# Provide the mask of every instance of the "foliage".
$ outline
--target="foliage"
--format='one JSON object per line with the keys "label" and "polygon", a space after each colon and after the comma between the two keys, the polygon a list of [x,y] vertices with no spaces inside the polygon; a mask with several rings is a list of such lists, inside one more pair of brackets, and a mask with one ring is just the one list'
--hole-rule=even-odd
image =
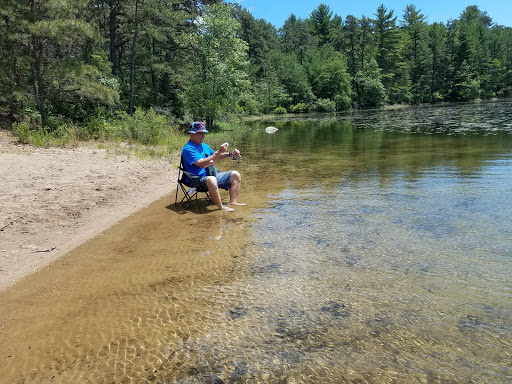
{"label": "foliage", "polygon": [[116,119],[108,121],[111,127],[107,130],[108,134],[112,135],[111,138],[122,139],[131,142],[136,142],[148,145],[156,145],[161,143],[163,139],[168,136],[172,129],[165,116],[156,114],[153,109],[146,111],[138,108],[132,116],[125,112],[119,112]]}
{"label": "foliage", "polygon": [[153,109],[147,110],[137,109],[132,116],[124,111],[118,111],[107,117],[95,117],[80,125],[75,124],[68,120],[49,117],[44,127],[34,128],[27,122],[14,123],[13,131],[20,142],[37,146],[59,146],[76,143],[80,140],[87,140],[94,139],[102,141],[106,140],[114,142],[124,141],[131,144],[167,148],[163,150],[153,149],[153,156],[157,155],[157,152],[163,155],[179,149],[182,145],[182,136],[178,131],[176,127],[169,124],[165,116],[157,114]]}
{"label": "foliage", "polygon": [[301,113],[306,112],[310,109],[309,108],[306,104],[301,102],[302,103],[297,103],[297,104],[292,106],[290,111],[293,113]]}
{"label": "foliage", "polygon": [[271,59],[271,65],[276,74],[278,81],[282,86],[288,96],[289,102],[287,103],[283,102],[283,106],[288,107],[299,102],[307,102],[312,100],[313,96],[310,84],[308,80],[306,71],[304,66],[300,64],[297,58],[294,54],[288,54],[277,52],[273,52]]}
{"label": "foliage", "polygon": [[357,96],[357,101],[364,107],[372,107],[381,105],[385,101],[386,95],[384,87],[381,80],[380,70],[375,60],[373,59],[367,64],[365,71],[359,71],[356,75],[355,80]]}
{"label": "foliage", "polygon": [[330,100],[331,99],[318,99],[314,104],[313,110],[317,112],[335,112],[336,110],[336,104],[335,102]]}
{"label": "foliage", "polygon": [[319,98],[333,99],[337,97],[340,99],[345,99],[349,98],[351,90],[350,83],[350,76],[347,72],[346,64],[344,56],[340,53],[335,51],[333,47],[326,46],[313,50],[309,52],[306,58],[305,66],[312,89],[313,93]]}
{"label": "foliage", "polygon": [[30,141],[31,133],[30,128],[28,123],[24,122],[17,123],[17,122],[13,124],[13,131],[18,138],[18,139],[21,143],[28,144]]}
{"label": "foliage", "polygon": [[53,117],[49,117],[46,126],[33,129],[27,122],[14,123],[13,127],[13,131],[21,143],[34,145],[39,147],[62,146],[69,143],[76,142],[79,138],[78,127],[69,121],[58,119]]}
{"label": "foliage", "polygon": [[199,119],[214,127],[216,122],[234,115],[289,111],[299,113],[317,110],[343,110],[352,106],[373,107],[388,103],[412,103],[472,100],[476,98],[506,97],[512,95],[512,28],[495,24],[486,12],[473,5],[467,7],[447,23],[427,23],[428,17],[412,4],[401,10],[388,10],[382,3],[371,16],[336,15],[326,4],[320,4],[304,20],[291,14],[280,28],[255,17],[239,4],[229,4],[219,0],[125,0],[61,0],[20,2],[15,0],[4,0],[0,12],[0,112],[8,114],[11,121],[24,121],[15,126],[19,140],[40,143],[93,139],[109,139],[156,143],[174,135],[168,128],[174,124]]}
{"label": "foliage", "polygon": [[281,106],[279,106],[275,108],[272,112],[274,114],[285,114],[287,113],[287,109]]}
{"label": "foliage", "polygon": [[[235,111],[239,102],[244,96],[244,91],[248,88],[247,75],[242,68],[246,63],[246,56],[247,44],[237,36],[241,25],[231,17],[229,8],[225,3],[213,6],[207,7],[202,19],[197,21],[200,30],[190,36],[191,44],[195,47],[196,59],[191,62],[191,77],[188,83],[187,96],[191,109],[192,115],[207,122],[207,127],[211,128],[214,120],[226,113]],[[192,76],[195,72],[198,76]]]}

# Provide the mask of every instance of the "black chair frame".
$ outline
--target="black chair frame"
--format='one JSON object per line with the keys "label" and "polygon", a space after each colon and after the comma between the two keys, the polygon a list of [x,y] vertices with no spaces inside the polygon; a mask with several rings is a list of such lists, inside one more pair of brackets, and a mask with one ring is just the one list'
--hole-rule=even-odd
{"label": "black chair frame", "polygon": [[[184,166],[183,160],[183,156],[181,156],[180,165],[178,169],[178,178],[176,192],[175,202],[175,206],[182,205],[191,204],[194,199],[195,199],[200,209],[198,198],[198,193],[204,193],[209,205],[212,201],[208,193],[208,189],[204,187],[195,187],[190,183],[186,181],[187,177],[190,180],[199,179],[199,177],[187,171]],[[182,199],[178,203],[178,193],[180,188],[181,188],[183,195]]]}

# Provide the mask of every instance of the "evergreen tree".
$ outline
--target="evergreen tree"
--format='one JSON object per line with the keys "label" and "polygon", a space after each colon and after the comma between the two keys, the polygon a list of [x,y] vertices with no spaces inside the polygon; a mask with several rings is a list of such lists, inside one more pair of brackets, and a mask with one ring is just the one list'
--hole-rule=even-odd
{"label": "evergreen tree", "polygon": [[410,74],[410,79],[414,96],[417,101],[422,101],[427,87],[428,71],[428,56],[426,42],[426,36],[425,32],[426,28],[425,16],[413,5],[407,5],[403,15],[403,19],[401,23],[403,32],[404,46],[404,55],[408,62],[408,71]]}
{"label": "evergreen tree", "polygon": [[0,106],[7,111],[11,119],[22,110],[29,100],[26,95],[28,94],[26,87],[26,75],[29,71],[29,64],[28,47],[25,42],[25,32],[28,28],[28,8],[15,0],[6,0],[0,10],[0,89],[4,90],[0,94]]}
{"label": "evergreen tree", "polygon": [[357,47],[361,32],[358,19],[352,15],[348,15],[343,26],[344,34],[343,33],[345,51],[348,58],[348,69],[350,74],[354,76],[358,68],[357,63]]}
{"label": "evergreen tree", "polygon": [[[0,12],[0,114],[15,117],[25,114],[51,128],[56,117],[80,121],[116,108],[132,112],[137,108],[153,108],[177,119],[205,118],[210,126],[213,120],[233,111],[244,111],[248,113],[268,112],[280,105],[288,109],[303,110],[310,108],[316,99],[335,100],[339,107],[346,104],[346,80],[352,78],[352,99],[363,106],[378,105],[385,101],[395,103],[444,100],[467,100],[477,97],[506,96],[512,94],[512,28],[495,25],[487,13],[476,6],[465,7],[459,16],[445,23],[427,24],[425,15],[413,5],[406,5],[399,28],[392,12],[379,5],[374,18],[347,16],[344,23],[326,4],[320,4],[305,21],[291,14],[279,30],[264,20],[257,20],[242,6],[225,4],[216,9],[221,0],[70,0],[28,1],[4,0]],[[383,85],[387,95],[380,94]]]}
{"label": "evergreen tree", "polygon": [[428,41],[430,69],[430,97],[432,101],[434,101],[442,99],[442,95],[446,93],[444,89],[447,72],[448,57],[446,52],[447,46],[447,29],[445,25],[441,23],[434,23],[428,27],[427,35],[428,37]]}
{"label": "evergreen tree", "polygon": [[359,45],[359,55],[360,65],[359,70],[364,72],[365,68],[365,63],[370,61],[373,57],[372,52],[372,46],[374,38],[373,33],[373,26],[371,20],[363,16],[359,21],[360,28]]}
{"label": "evergreen tree", "polygon": [[317,39],[320,46],[331,43],[331,35],[333,30],[334,22],[333,17],[333,13],[330,9],[330,7],[322,3],[314,10],[312,12],[308,20],[311,27],[312,35]]}
{"label": "evergreen tree", "polygon": [[28,21],[26,33],[28,38],[26,39],[31,71],[30,81],[33,87],[33,96],[43,124],[47,121],[49,111],[72,118],[81,118],[84,112],[82,108],[92,107],[96,104],[114,105],[118,99],[114,84],[108,80],[102,52],[97,45],[99,41],[96,28],[83,17],[86,12],[86,2],[42,2],[34,0],[30,2],[27,14]]}
{"label": "evergreen tree", "polygon": [[408,87],[409,78],[407,66],[403,64],[403,59],[400,54],[400,33],[396,21],[396,17],[393,17],[393,11],[388,12],[382,3],[377,10],[376,17],[373,21],[376,41],[376,60],[382,72],[382,82],[389,96],[394,101],[399,101],[403,97],[397,97],[396,90],[399,88]]}
{"label": "evergreen tree", "polygon": [[298,19],[292,14],[285,22],[283,26],[279,31],[279,35],[282,49],[284,53],[289,54],[293,53],[297,55],[301,64],[302,64],[304,56],[309,48],[313,46],[313,38],[310,32],[307,22],[300,18]]}
{"label": "evergreen tree", "polygon": [[278,47],[278,37],[277,32],[274,26],[262,19],[257,20],[246,10],[238,6],[235,9],[235,17],[241,26],[241,31],[240,38],[244,40],[248,46],[248,59],[255,68],[254,74],[257,76],[254,81],[259,77],[265,76],[269,69],[269,58],[270,52]]}

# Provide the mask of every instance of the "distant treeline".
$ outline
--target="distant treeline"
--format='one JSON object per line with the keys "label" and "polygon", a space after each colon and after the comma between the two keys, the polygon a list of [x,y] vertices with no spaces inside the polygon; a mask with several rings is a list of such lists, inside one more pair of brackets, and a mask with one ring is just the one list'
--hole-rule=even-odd
{"label": "distant treeline", "polygon": [[338,16],[322,3],[305,20],[291,15],[279,29],[262,19],[257,20],[241,5],[221,3],[217,0],[192,1],[157,0],[4,0],[0,12],[0,111],[4,117],[29,122],[34,126],[57,127],[62,120],[85,125],[120,114],[134,115],[136,109],[153,110],[174,122],[202,119],[212,126],[214,121],[231,115],[342,110],[350,108],[376,106],[384,104],[453,101],[510,96],[512,92],[512,28],[496,25],[485,11],[470,5],[456,18],[445,23],[428,23],[425,15],[413,5],[408,5],[399,16],[381,4],[371,17]]}

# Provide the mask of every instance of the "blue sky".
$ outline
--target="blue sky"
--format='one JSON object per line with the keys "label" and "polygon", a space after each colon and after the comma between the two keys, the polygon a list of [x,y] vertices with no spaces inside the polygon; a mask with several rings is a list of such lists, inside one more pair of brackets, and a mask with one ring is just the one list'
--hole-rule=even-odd
{"label": "blue sky", "polygon": [[373,17],[381,3],[389,10],[393,10],[398,22],[402,19],[403,11],[408,4],[414,4],[427,18],[427,23],[440,22],[445,22],[449,20],[458,18],[465,8],[469,5],[477,5],[481,11],[486,11],[495,23],[512,27],[512,0],[408,0],[361,0],[357,1],[325,0],[312,1],[298,0],[231,0],[231,2],[237,2],[250,11],[256,19],[264,19],[273,24],[276,28],[280,28],[292,13],[296,16],[305,19],[322,3],[328,5],[333,13],[340,16],[345,20],[346,15],[352,15],[359,18],[363,15]]}

